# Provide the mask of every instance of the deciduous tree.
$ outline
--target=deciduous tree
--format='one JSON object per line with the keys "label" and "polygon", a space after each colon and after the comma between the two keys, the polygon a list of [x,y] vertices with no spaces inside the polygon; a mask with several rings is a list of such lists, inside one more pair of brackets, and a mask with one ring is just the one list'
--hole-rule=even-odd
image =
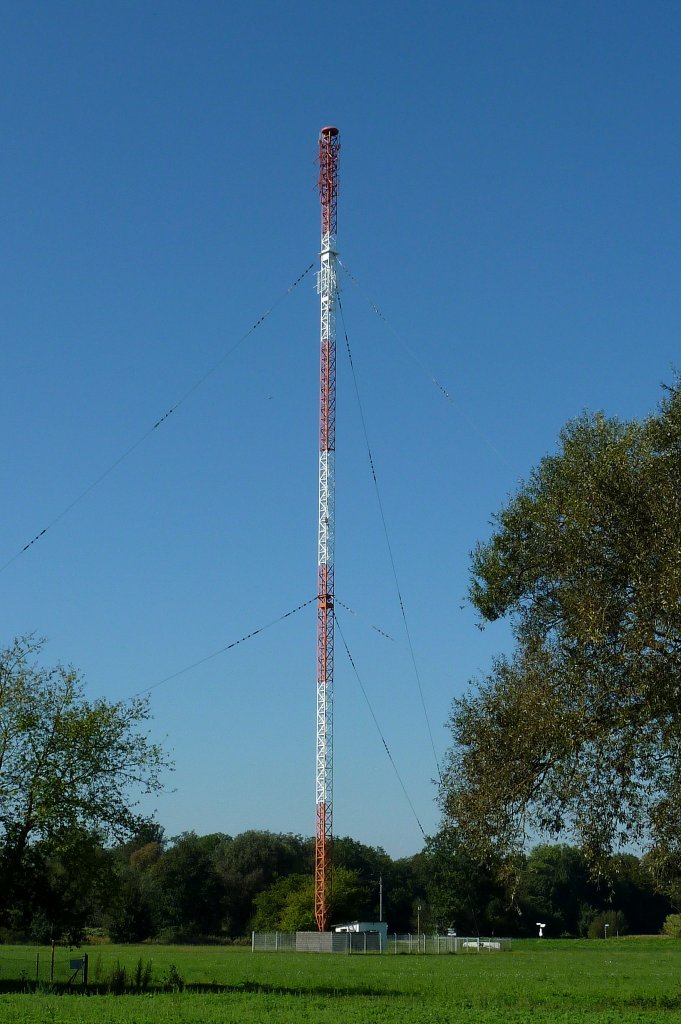
{"label": "deciduous tree", "polygon": [[286,875],[303,873],[311,867],[311,845],[299,836],[273,833],[267,831],[249,830],[222,844],[215,854],[215,863],[224,891],[226,931],[231,935],[243,934],[254,912],[254,898],[273,883]]}
{"label": "deciduous tree", "polygon": [[31,845],[40,840],[44,851],[50,843],[61,849],[68,845],[68,836],[96,833],[100,837],[124,836],[139,829],[145,818],[136,812],[135,803],[140,794],[161,789],[161,773],[168,764],[159,746],[151,742],[143,730],[150,713],[145,700],[111,703],[101,699],[92,701],[85,698],[82,681],[75,670],[60,665],[48,669],[36,663],[43,643],[30,637],[18,639],[0,654],[0,892],[0,917],[15,898],[23,861]]}
{"label": "deciduous tree", "polygon": [[545,458],[496,517],[494,534],[473,553],[471,598],[485,622],[510,615],[517,645],[513,657],[500,659],[475,691],[454,702],[451,724],[454,740],[441,797],[445,815],[476,848],[510,861],[523,848],[528,835],[574,835],[593,865],[604,867],[623,844],[636,843],[653,851],[647,862],[661,872],[681,857],[681,560],[681,391],[670,388],[657,414],[643,421],[623,422],[600,415],[586,415],[564,428],[556,454]]}

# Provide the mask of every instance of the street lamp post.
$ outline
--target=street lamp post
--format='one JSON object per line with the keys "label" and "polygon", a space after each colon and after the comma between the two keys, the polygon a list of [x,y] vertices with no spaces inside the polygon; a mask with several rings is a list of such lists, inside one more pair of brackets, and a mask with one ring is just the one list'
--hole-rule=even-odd
{"label": "street lamp post", "polygon": [[383,887],[382,872],[379,876],[379,922],[383,922]]}

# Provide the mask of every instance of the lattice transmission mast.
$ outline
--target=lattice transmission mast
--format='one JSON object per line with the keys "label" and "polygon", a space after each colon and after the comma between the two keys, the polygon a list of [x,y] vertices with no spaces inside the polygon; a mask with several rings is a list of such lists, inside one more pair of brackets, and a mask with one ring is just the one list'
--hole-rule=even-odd
{"label": "lattice transmission mast", "polygon": [[315,837],[315,919],[319,931],[326,931],[332,884],[333,860],[333,685],[334,663],[334,566],[335,502],[334,483],[336,389],[336,334],[335,330],[337,289],[336,252],[338,177],[340,141],[338,128],[323,127],[319,137],[319,185],[321,208],[321,248],[317,287],[320,299],[320,414],[319,465],[318,574],[317,677],[316,720],[316,814]]}

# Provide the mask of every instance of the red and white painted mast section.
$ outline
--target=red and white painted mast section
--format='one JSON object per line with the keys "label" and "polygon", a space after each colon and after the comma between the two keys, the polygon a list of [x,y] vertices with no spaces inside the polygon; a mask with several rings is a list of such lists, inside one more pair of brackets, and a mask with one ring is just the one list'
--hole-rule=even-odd
{"label": "red and white painted mast section", "polygon": [[332,877],[333,807],[333,689],[334,643],[335,439],[336,387],[336,334],[335,330],[337,287],[336,227],[340,138],[337,127],[325,127],[320,132],[319,143],[321,222],[320,269],[317,276],[317,288],[320,298],[320,429],[319,452],[317,686],[315,876],[315,914],[318,930],[325,931]]}

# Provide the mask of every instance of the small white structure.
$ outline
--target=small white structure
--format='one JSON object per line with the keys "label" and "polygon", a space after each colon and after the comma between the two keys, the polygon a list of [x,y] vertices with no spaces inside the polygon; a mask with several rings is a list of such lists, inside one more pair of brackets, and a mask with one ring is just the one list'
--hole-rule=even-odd
{"label": "small white structure", "polygon": [[334,933],[351,933],[369,936],[377,936],[378,940],[378,949],[381,951],[385,950],[387,945],[388,927],[387,922],[374,922],[355,921],[333,926]]}
{"label": "small white structure", "polygon": [[543,931],[546,926],[546,923],[544,923],[536,922],[536,926],[538,927],[539,931],[539,938],[543,938]]}

